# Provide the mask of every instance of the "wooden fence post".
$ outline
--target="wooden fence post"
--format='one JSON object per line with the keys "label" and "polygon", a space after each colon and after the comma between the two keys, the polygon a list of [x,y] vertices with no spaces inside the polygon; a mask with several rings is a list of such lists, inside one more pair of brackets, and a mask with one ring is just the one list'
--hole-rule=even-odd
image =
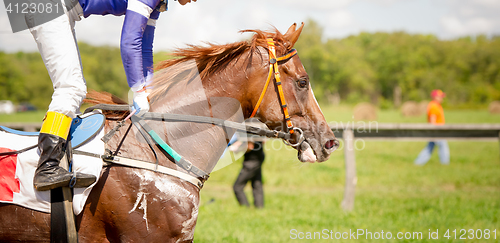
{"label": "wooden fence post", "polygon": [[348,128],[343,131],[344,149],[344,155],[346,171],[345,180],[345,185],[344,198],[341,205],[344,210],[349,211],[354,210],[355,188],[357,182],[356,171],[355,155],[354,142],[354,133],[352,129]]}

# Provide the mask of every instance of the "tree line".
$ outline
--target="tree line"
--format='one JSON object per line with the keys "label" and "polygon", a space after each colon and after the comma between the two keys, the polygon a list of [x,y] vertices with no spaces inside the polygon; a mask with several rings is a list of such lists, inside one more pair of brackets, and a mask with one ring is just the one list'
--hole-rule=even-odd
{"label": "tree line", "polygon": [[381,32],[373,33],[365,32],[340,39],[325,39],[322,34],[323,30],[319,24],[313,21],[308,21],[296,45],[302,62],[309,74],[315,89],[323,92],[314,92],[321,101],[331,94],[338,95],[341,100],[353,103],[364,101],[375,103],[382,107],[393,107],[395,89],[400,90],[402,101],[413,101],[430,100],[429,94],[432,89],[441,89],[447,93],[446,105],[458,107],[471,107],[484,106],[494,100],[500,100],[500,36],[489,38],[485,36],[465,37],[452,40],[440,40],[435,35],[412,34],[403,32],[385,33]]}
{"label": "tree line", "polygon": [[[0,100],[10,100],[16,103],[28,102],[43,110],[48,108],[51,98],[53,92],[52,83],[39,53],[38,52],[28,53],[21,52],[13,53],[6,53],[0,52]],[[83,43],[79,43],[79,47],[82,63],[84,75],[88,88],[101,91],[106,91],[117,95],[121,97],[126,97],[128,89],[126,78],[121,61],[119,48],[104,46],[93,46]]]}
{"label": "tree line", "polygon": [[[484,106],[494,100],[500,100],[500,37],[487,38],[486,36],[467,37],[451,40],[440,40],[436,36],[401,32],[385,33],[362,33],[339,39],[323,37],[323,28],[317,23],[311,20],[306,23],[300,38],[295,47],[308,73],[316,95],[320,101],[327,102],[331,96],[338,97],[343,102],[354,104],[359,102],[366,101],[376,104],[383,108],[394,107],[395,90],[399,90],[402,101],[414,101],[429,100],[430,91],[437,88],[441,89],[447,93],[446,106],[471,107]],[[28,102],[42,109],[47,109],[52,93],[52,84],[40,56],[37,52],[29,53],[8,53],[0,52],[0,100],[10,100],[16,103]],[[123,70],[119,48],[106,46],[94,46],[84,43],[79,43],[84,75],[89,89],[109,92],[125,98],[128,91],[125,74]],[[155,53],[155,62],[169,57],[167,52]]]}

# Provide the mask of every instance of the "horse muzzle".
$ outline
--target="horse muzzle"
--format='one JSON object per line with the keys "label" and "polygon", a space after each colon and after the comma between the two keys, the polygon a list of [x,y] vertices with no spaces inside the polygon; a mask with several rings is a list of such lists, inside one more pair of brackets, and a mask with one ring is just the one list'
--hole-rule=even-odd
{"label": "horse muzzle", "polygon": [[329,159],[331,153],[335,151],[339,147],[339,143],[338,139],[334,138],[328,140],[322,145],[316,142],[305,140],[300,145],[296,147],[298,151],[298,159],[302,162],[312,162],[310,163],[319,162],[323,162]]}

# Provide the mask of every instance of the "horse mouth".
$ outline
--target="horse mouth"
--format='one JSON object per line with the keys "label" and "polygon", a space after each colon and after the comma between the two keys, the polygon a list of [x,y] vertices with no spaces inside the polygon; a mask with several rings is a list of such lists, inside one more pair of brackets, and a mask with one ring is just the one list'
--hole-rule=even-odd
{"label": "horse mouth", "polygon": [[310,144],[306,141],[303,141],[298,147],[298,159],[302,162],[308,162],[312,163],[316,162],[317,158],[317,157],[313,149],[312,149]]}
{"label": "horse mouth", "polygon": [[308,162],[312,163],[317,162],[323,162],[329,159],[331,153],[335,151],[339,146],[339,141],[336,139],[328,140],[322,147],[316,146],[317,144],[313,142],[312,144],[306,139],[298,146],[296,148],[298,151],[298,159],[302,162]]}

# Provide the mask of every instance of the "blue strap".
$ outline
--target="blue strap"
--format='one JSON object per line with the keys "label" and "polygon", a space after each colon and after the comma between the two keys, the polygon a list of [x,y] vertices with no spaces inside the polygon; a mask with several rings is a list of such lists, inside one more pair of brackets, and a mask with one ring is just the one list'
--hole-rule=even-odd
{"label": "blue strap", "polygon": [[158,145],[170,155],[173,157],[176,162],[180,161],[182,158],[183,157],[174,150],[167,144],[163,141],[155,131],[151,130],[147,132],[153,139],[154,141],[158,143]]}
{"label": "blue strap", "polygon": [[15,134],[19,135],[28,136],[38,136],[39,134],[39,132],[29,132],[21,131],[9,128],[4,126],[0,126],[0,130],[2,130],[6,132]]}
{"label": "blue strap", "polygon": [[208,178],[208,174],[202,170],[195,166],[189,161],[185,159],[173,149],[165,142],[159,136],[149,125],[145,123],[143,119],[135,115],[134,114],[131,118],[132,123],[138,127],[138,129],[144,129],[148,134],[160,148],[174,159],[174,162],[182,168],[193,173],[206,181]]}

